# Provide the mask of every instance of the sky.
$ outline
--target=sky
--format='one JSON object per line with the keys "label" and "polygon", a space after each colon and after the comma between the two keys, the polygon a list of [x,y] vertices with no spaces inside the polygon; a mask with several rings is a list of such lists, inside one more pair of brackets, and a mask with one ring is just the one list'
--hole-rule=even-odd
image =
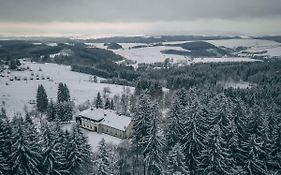
{"label": "sky", "polygon": [[199,34],[210,35],[250,35],[254,36],[261,35],[281,35],[281,0],[0,0],[0,35],[5,36],[67,36],[90,37],[141,35],[195,35]]}

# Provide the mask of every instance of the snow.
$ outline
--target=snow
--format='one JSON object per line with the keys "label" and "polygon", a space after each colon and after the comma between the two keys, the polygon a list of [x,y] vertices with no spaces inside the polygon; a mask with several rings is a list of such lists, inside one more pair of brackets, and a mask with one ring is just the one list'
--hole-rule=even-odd
{"label": "snow", "polygon": [[[81,128],[82,129],[84,134],[88,137],[88,142],[91,146],[93,152],[97,151],[99,143],[103,138],[107,144],[112,144],[116,145],[120,144],[123,140],[106,134],[94,132],[89,131]],[[66,124],[63,126],[63,130],[71,130],[73,124],[75,124],[75,122],[71,122],[73,123]]]}
{"label": "snow", "polygon": [[[231,39],[227,40],[212,40],[206,41],[217,46],[223,46],[229,48],[236,48],[240,46],[249,48],[244,51],[251,52],[256,52],[267,51],[267,53],[259,54],[253,54],[256,55],[266,55],[274,57],[275,56],[281,56],[281,44],[277,42],[268,40],[254,39]],[[244,55],[242,54],[241,54],[239,55]]]}
{"label": "snow", "polygon": [[[24,62],[25,66],[29,66],[34,74],[34,79],[38,73],[40,80],[30,80],[31,75],[31,71],[11,71],[11,74],[7,74],[7,71],[4,73],[5,77],[0,77],[0,107],[5,107],[5,108],[10,116],[18,112],[24,113],[24,105],[27,105],[28,109],[31,109],[36,105],[27,103],[31,100],[36,100],[36,92],[39,84],[42,84],[46,90],[49,99],[53,99],[55,101],[57,97],[56,92],[57,94],[58,84],[61,82],[66,83],[70,91],[70,94],[72,99],[76,105],[81,104],[88,100],[92,101],[96,96],[98,92],[102,92],[105,87],[109,87],[111,92],[109,96],[113,96],[116,94],[122,94],[124,86],[109,84],[98,83],[90,82],[89,79],[90,75],[85,74],[71,71],[69,66],[53,64],[43,64]],[[9,79],[14,76],[21,76],[21,81],[10,81]],[[27,81],[23,80],[22,81],[23,77],[27,77]],[[51,80],[46,79],[47,76],[49,76]],[[43,71],[38,71],[40,67]],[[98,78],[98,82],[103,78]],[[45,80],[40,79],[44,76]],[[134,90],[131,86],[130,89],[132,91]]]}
{"label": "snow", "polygon": [[107,49],[107,46],[104,45],[104,43],[83,43],[89,47],[87,48],[94,48]]}
{"label": "snow", "polygon": [[159,46],[155,47],[148,47],[132,49],[123,49],[113,50],[115,53],[120,55],[130,60],[136,61],[138,63],[146,63],[165,62],[163,61],[167,58],[173,58],[174,61],[186,60],[187,57],[186,56],[176,55],[166,54],[162,54],[161,51],[169,49],[178,50],[185,50],[180,47],[162,46]]}
{"label": "snow", "polygon": [[215,57],[213,58],[193,58],[192,64],[193,63],[204,63],[219,62],[254,62],[259,61],[261,60],[252,59],[248,57],[221,57],[217,58]]}
{"label": "snow", "polygon": [[98,146],[100,141],[103,139],[104,139],[106,143],[111,144],[117,145],[121,143],[122,141],[123,140],[106,134],[101,134],[94,132],[88,131],[83,129],[83,130],[85,134],[88,138],[88,142],[91,146],[92,150],[94,151],[98,150]]}
{"label": "snow", "polygon": [[59,52],[54,54],[50,54],[49,56],[50,58],[54,58],[58,56],[70,56],[71,54],[70,55],[71,51],[70,49],[64,49]]}
{"label": "snow", "polygon": [[248,82],[242,81],[237,81],[239,82],[233,81],[221,81],[217,82],[218,85],[222,85],[223,87],[227,89],[227,88],[231,88],[238,89],[238,88],[240,89],[244,89],[251,88],[253,85]]}
{"label": "snow", "polygon": [[46,43],[47,47],[48,46],[54,47],[59,45],[56,43]]}
{"label": "snow", "polygon": [[120,130],[125,131],[131,121],[131,118],[124,115],[120,115],[120,117],[115,111],[102,109],[101,108],[97,109],[95,108],[92,108],[85,110],[80,113],[79,116],[83,116],[87,118],[92,119],[96,121],[103,119],[100,123]]}

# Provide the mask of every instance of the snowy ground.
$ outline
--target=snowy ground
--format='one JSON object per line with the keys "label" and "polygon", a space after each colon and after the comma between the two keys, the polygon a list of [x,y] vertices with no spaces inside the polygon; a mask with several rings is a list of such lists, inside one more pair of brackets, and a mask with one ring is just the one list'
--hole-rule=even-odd
{"label": "snowy ground", "polygon": [[[236,57],[216,58],[194,58],[192,59],[187,56],[178,55],[170,54],[164,54],[160,51],[172,49],[173,50],[181,50],[185,51],[187,50],[180,48],[182,47],[163,46],[147,47],[131,49],[130,48],[134,46],[144,45],[144,46],[148,44],[134,43],[120,43],[118,44],[122,45],[123,49],[113,50],[112,51],[130,60],[135,61],[136,61],[136,64],[141,63],[148,63],[163,62],[165,59],[170,58],[175,63],[181,63],[188,64],[197,63],[220,62],[251,62],[256,61],[258,60],[251,59],[248,57]],[[106,48],[103,43],[85,43],[90,47],[95,47],[99,48],[106,49]],[[240,39],[239,41],[234,41],[233,45],[238,46],[242,45],[243,47],[243,40]],[[191,41],[180,41],[178,42],[166,42],[163,44],[177,44],[181,43],[190,42]],[[227,43],[228,40],[218,40],[218,44],[214,44],[220,46],[220,42],[222,42],[221,45],[224,45],[223,41]],[[213,42],[211,41],[207,41],[211,43]]]}
{"label": "snowy ground", "polygon": [[[76,105],[83,103],[88,100],[92,101],[96,96],[98,92],[102,92],[105,87],[109,87],[111,92],[111,97],[115,94],[120,94],[123,92],[124,86],[110,84],[94,83],[89,81],[89,75],[71,71],[69,66],[60,65],[54,64],[41,64],[35,63],[25,62],[25,66],[29,66],[33,71],[34,75],[39,74],[40,80],[30,80],[31,75],[31,71],[13,71],[9,74],[6,72],[2,74],[7,77],[0,77],[0,107],[4,106],[10,116],[15,113],[24,111],[24,105],[27,105],[28,109],[31,109],[34,105],[27,103],[31,100],[36,100],[36,93],[38,85],[41,84],[45,87],[47,94],[50,99],[56,100],[56,96],[58,85],[61,82],[66,83],[70,91],[71,98],[75,103]],[[15,76],[21,76],[21,81],[10,81],[9,78]],[[52,80],[46,80],[47,75]],[[23,80],[23,77],[27,77],[27,81]],[[38,71],[40,67],[43,71]],[[42,76],[44,76],[45,80],[42,80]],[[130,88],[132,93],[134,88]]]}
{"label": "snowy ground", "polygon": [[268,40],[252,39],[230,39],[226,40],[212,40],[206,41],[217,46],[223,46],[229,48],[236,48],[240,46],[244,47],[248,47],[249,48],[245,51],[251,52],[254,52],[267,51],[267,53],[259,54],[255,54],[258,55],[262,55],[277,56],[281,56],[281,43],[280,43],[273,41]]}
{"label": "snowy ground", "polygon": [[[85,135],[88,137],[88,141],[91,146],[93,152],[97,151],[99,143],[102,139],[104,139],[106,143],[116,145],[120,144],[122,141],[123,140],[106,134],[101,134],[94,132],[89,131],[84,129],[82,129]],[[63,130],[71,130],[72,126],[75,123],[69,123],[71,124],[66,124],[63,126]]]}

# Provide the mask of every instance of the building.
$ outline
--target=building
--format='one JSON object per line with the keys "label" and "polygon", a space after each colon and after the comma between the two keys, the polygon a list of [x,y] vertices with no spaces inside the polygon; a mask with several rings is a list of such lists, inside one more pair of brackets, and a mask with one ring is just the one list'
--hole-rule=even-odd
{"label": "building", "polygon": [[83,128],[94,132],[103,133],[119,138],[124,139],[131,137],[132,133],[132,125],[131,118],[123,115],[117,115],[115,111],[102,109],[98,108],[91,108],[81,112],[76,118],[76,122]]}

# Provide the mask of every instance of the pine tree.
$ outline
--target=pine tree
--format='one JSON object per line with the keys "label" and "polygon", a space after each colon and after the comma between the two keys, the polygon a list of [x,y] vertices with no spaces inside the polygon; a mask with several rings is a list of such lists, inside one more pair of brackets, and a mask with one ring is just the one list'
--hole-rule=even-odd
{"label": "pine tree", "polygon": [[49,122],[54,121],[56,118],[56,110],[55,105],[52,100],[51,100],[48,106],[47,111],[47,118]]}
{"label": "pine tree", "polygon": [[111,106],[110,101],[107,97],[105,103],[104,108],[107,109],[111,109]]}
{"label": "pine tree", "polygon": [[103,103],[100,92],[98,92],[95,102],[95,107],[98,108],[103,108]]}
{"label": "pine tree", "polygon": [[66,159],[68,163],[67,167],[71,175],[74,175],[87,174],[91,172],[91,150],[90,146],[87,142],[87,139],[83,134],[78,125],[75,125],[72,130],[72,132],[69,138],[69,142],[67,146]]}
{"label": "pine tree", "polygon": [[37,110],[41,112],[45,112],[47,109],[48,104],[48,100],[46,92],[43,86],[44,85],[39,85],[37,91],[36,99],[37,105]]}
{"label": "pine tree", "polygon": [[181,174],[188,175],[191,173],[188,171],[188,167],[185,164],[185,157],[182,151],[182,148],[178,142],[169,152],[167,159],[167,175],[174,174]]}
{"label": "pine tree", "polygon": [[158,104],[154,103],[152,106],[152,108],[150,116],[150,120],[151,122],[149,126],[148,132],[147,144],[144,150],[144,160],[146,167],[147,165],[147,170],[148,174],[157,175],[162,174],[160,173],[164,171],[163,163],[164,165],[164,155],[163,150],[164,152],[165,143],[163,139],[159,134],[159,124],[161,116]]}
{"label": "pine tree", "polygon": [[9,160],[11,167],[11,173],[14,175],[40,175],[39,168],[38,170],[39,167],[41,156],[39,152],[37,152],[37,146],[36,148],[37,143],[34,147],[35,141],[30,141],[30,137],[28,137],[28,134],[30,134],[29,128],[26,128],[26,127],[22,118],[21,118],[14,120],[15,126],[13,132],[13,142],[11,150],[11,154],[9,158]]}
{"label": "pine tree", "polygon": [[236,170],[233,168],[235,164],[231,151],[228,147],[224,138],[223,137],[223,133],[220,126],[219,125],[215,125],[211,131],[210,130],[206,138],[208,140],[208,144],[201,153],[200,157],[199,158],[200,162],[199,167],[199,171],[203,174],[221,175],[222,174],[230,175],[235,174]]}
{"label": "pine tree", "polygon": [[112,154],[110,149],[109,148],[106,144],[104,139],[102,139],[99,144],[99,149],[97,158],[94,162],[94,163],[96,167],[96,173],[94,174],[101,175],[113,175],[115,167]]}

